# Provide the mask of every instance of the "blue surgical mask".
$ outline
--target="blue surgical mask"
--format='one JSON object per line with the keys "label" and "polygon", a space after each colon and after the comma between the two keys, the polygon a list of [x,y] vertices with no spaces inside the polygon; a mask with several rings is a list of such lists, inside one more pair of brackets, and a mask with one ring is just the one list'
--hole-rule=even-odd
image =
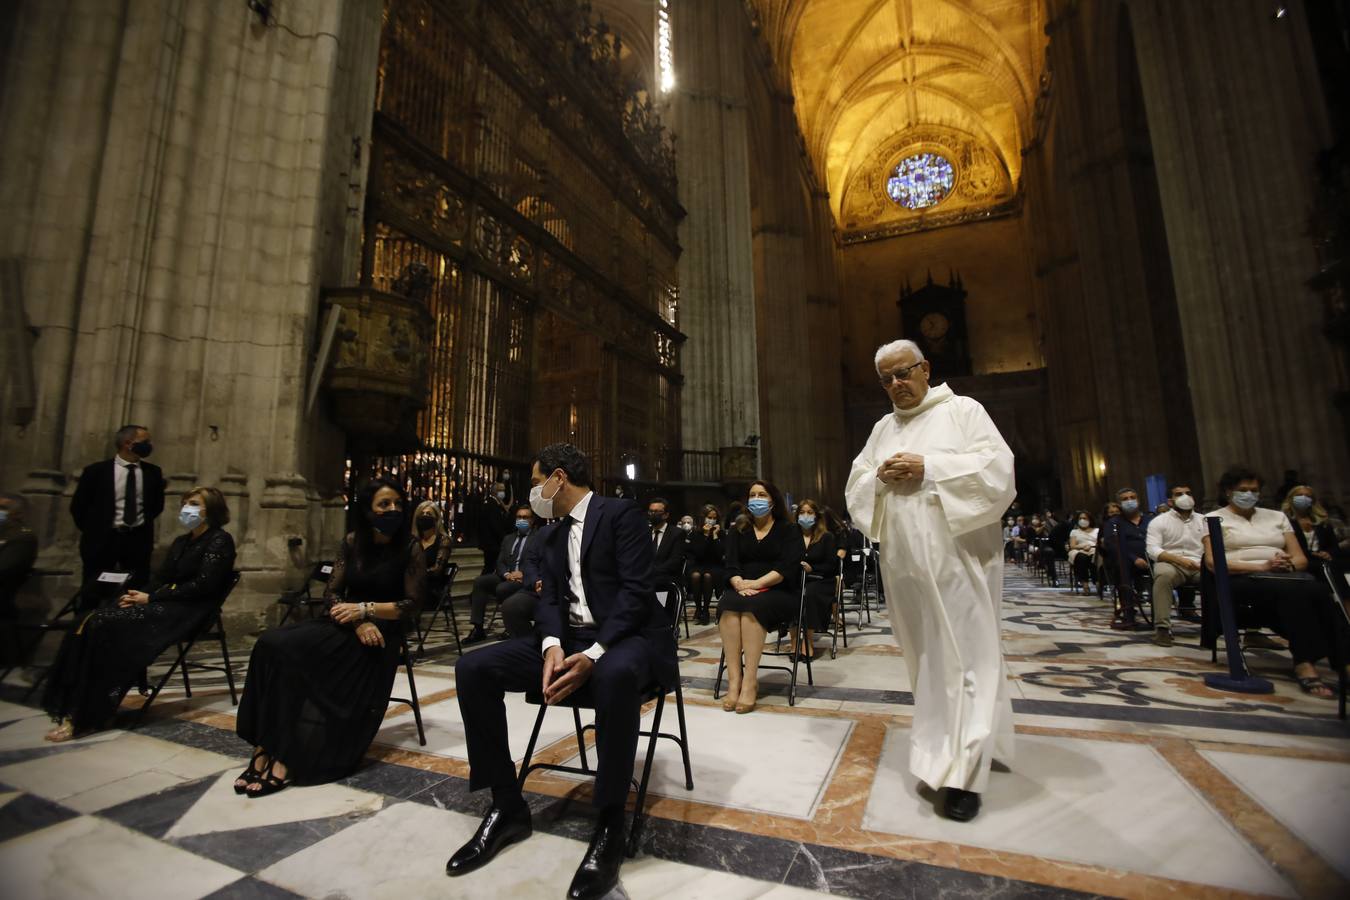
{"label": "blue surgical mask", "polygon": [[813,528],[816,522],[816,517],[811,515],[798,515],[798,524],[803,529],[809,529]]}
{"label": "blue surgical mask", "polygon": [[747,508],[751,514],[757,517],[761,517],[769,513],[772,507],[770,499],[756,497],[749,500],[747,504]]}
{"label": "blue surgical mask", "polygon": [[1121,509],[1124,514],[1131,515],[1139,510],[1139,502],[1136,500],[1126,500],[1121,502]]}
{"label": "blue surgical mask", "polygon": [[[1291,504],[1294,509],[1304,513],[1313,507],[1313,497],[1308,495],[1297,495],[1291,499]],[[0,518],[0,522],[4,521]]]}
{"label": "blue surgical mask", "polygon": [[204,511],[201,507],[193,505],[184,505],[181,509],[179,515],[179,521],[182,526],[191,531],[201,525],[205,518]]}
{"label": "blue surgical mask", "polygon": [[504,491],[497,491],[495,495],[498,500],[502,502],[505,502],[507,498],[507,493]]}
{"label": "blue surgical mask", "polygon": [[1230,501],[1235,507],[1245,510],[1254,508],[1257,504],[1260,497],[1256,491],[1235,491],[1230,494]]}
{"label": "blue surgical mask", "polygon": [[531,521],[524,519],[516,519],[514,523],[514,527],[519,534],[526,534],[531,528]]}

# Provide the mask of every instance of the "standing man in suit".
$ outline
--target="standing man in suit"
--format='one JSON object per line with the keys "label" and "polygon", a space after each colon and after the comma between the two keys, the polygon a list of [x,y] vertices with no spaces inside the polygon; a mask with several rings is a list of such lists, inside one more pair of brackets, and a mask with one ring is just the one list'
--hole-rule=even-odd
{"label": "standing man in suit", "polygon": [[475,835],[448,860],[447,874],[457,877],[485,865],[504,847],[532,834],[531,815],[520,791],[508,741],[504,693],[540,689],[546,703],[554,705],[582,689],[595,708],[598,761],[592,801],[600,814],[591,841],[569,888],[568,898],[587,900],[602,897],[617,884],[625,849],[624,806],[633,772],[643,690],[655,680],[666,686],[679,681],[674,641],[666,614],[656,601],[651,581],[653,546],[649,525],[636,503],[593,493],[587,458],[570,443],[544,447],[533,464],[531,506],[540,518],[562,520],[547,530],[540,557],[540,590],[536,633],[463,655],[456,665],[458,696],[468,742],[471,790],[492,789],[491,805]]}
{"label": "standing man in suit", "polygon": [[496,481],[491,487],[491,491],[483,498],[478,525],[478,534],[479,548],[484,552],[484,563],[481,574],[486,575],[492,573],[497,567],[499,549],[503,539],[510,536],[512,532],[511,512],[507,502],[508,495],[505,483]]}
{"label": "standing man in suit", "polygon": [[651,529],[651,538],[654,550],[653,575],[654,588],[659,591],[672,590],[682,579],[687,542],[686,533],[670,524],[667,500],[654,496],[647,504],[648,518]]}
{"label": "standing man in suit", "polygon": [[[512,532],[502,538],[495,555],[497,561],[493,571],[479,576],[475,579],[471,596],[470,620],[472,629],[462,643],[471,644],[487,639],[484,627],[487,606],[494,598],[502,607],[504,618],[506,611],[506,601],[532,584],[533,579],[526,580],[525,563],[527,549],[535,539],[533,527],[535,520],[528,502],[515,506]],[[508,633],[512,633],[512,623],[506,622]]]}
{"label": "standing man in suit", "polygon": [[105,571],[124,571],[131,574],[126,587],[139,587],[147,582],[154,539],[154,520],[163,512],[165,483],[160,467],[144,461],[153,451],[149,429],[139,425],[124,425],[115,435],[116,454],[113,458],[90,464],[81,473],[70,507],[71,514],[81,534],[80,553],[83,566],[82,584],[86,584]]}

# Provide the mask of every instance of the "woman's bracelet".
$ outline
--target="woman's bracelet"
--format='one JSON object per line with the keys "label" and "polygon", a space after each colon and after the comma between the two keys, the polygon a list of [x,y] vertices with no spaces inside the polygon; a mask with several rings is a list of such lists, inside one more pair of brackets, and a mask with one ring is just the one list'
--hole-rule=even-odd
{"label": "woman's bracelet", "polygon": [[373,604],[369,602],[362,603],[363,613],[363,618],[367,621],[371,620],[373,616]]}

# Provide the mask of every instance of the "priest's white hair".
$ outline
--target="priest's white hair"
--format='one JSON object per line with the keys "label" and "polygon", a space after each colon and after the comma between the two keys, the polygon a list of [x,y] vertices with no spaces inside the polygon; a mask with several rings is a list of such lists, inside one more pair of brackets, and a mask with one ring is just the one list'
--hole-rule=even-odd
{"label": "priest's white hair", "polygon": [[907,351],[913,354],[916,362],[922,362],[925,358],[923,353],[919,346],[913,341],[905,339],[900,339],[882,345],[877,349],[874,359],[874,365],[879,373],[882,358],[898,352]]}

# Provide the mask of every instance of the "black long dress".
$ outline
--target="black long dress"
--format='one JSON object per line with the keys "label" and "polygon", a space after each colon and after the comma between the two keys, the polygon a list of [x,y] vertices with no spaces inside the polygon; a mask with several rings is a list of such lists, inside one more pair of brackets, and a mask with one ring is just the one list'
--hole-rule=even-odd
{"label": "black long dress", "polygon": [[[723,542],[726,563],[725,574],[726,589],[721,597],[718,614],[727,611],[752,613],[765,631],[777,631],[795,619],[798,611],[803,543],[799,526],[783,521],[776,521],[762,540],[757,538],[752,521],[743,531],[736,527],[728,531]],[[750,580],[761,578],[771,570],[779,573],[784,579],[773,587],[753,595],[743,596],[731,587],[731,579],[737,576]]]}
{"label": "black long dress", "polygon": [[811,566],[811,572],[807,574],[806,593],[806,609],[807,627],[813,630],[829,629],[831,622],[831,610],[835,600],[835,584],[840,562],[836,550],[836,540],[833,533],[826,531],[805,550],[804,561]]}
{"label": "black long dress", "polygon": [[75,630],[66,635],[46,684],[42,705],[55,721],[70,717],[77,732],[103,726],[115,713],[130,684],[170,646],[193,635],[219,607],[236,560],[233,536],[214,526],[194,539],[189,532],[175,539],[158,571],[153,575],[146,591],[151,601],[142,605],[105,607],[89,613]]}
{"label": "black long dress", "polygon": [[397,602],[402,618],[396,620],[374,619],[384,638],[384,647],[367,647],[356,636],[356,624],[342,625],[326,615],[265,632],[253,647],[247,679],[236,717],[236,733],[251,745],[262,747],[286,766],[289,779],[302,784],[322,783],[346,776],[356,769],[383,722],[397,669],[399,648],[407,625],[416,620],[426,593],[426,569],[419,543],[375,545],[369,553],[361,552],[349,534],[328,583],[325,598],[329,609],[336,602]]}

